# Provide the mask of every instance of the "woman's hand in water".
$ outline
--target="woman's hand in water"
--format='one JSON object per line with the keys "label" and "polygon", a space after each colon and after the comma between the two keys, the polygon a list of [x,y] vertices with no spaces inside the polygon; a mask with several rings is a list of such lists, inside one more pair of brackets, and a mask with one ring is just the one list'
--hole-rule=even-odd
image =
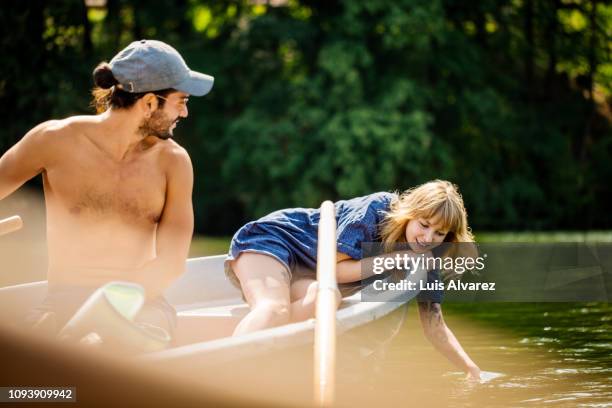
{"label": "woman's hand in water", "polygon": [[480,381],[481,379],[481,371],[479,367],[475,365],[469,367],[467,373],[467,379],[473,381]]}

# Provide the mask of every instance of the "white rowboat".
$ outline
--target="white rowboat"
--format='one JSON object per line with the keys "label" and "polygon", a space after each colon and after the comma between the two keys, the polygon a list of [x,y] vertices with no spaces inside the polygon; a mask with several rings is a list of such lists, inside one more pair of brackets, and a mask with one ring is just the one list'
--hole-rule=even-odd
{"label": "white rowboat", "polygon": [[[165,350],[146,354],[140,358],[156,362],[201,364],[221,363],[301,345],[312,344],[315,325],[314,319],[264,330],[243,336],[231,337],[234,328],[250,309],[242,299],[240,291],[227,280],[224,271],[224,255],[188,259],[187,270],[165,293],[167,300],[177,309],[178,321],[175,346]],[[338,335],[382,317],[398,308],[409,299],[404,294],[403,301],[388,301],[388,293],[384,301],[361,301],[361,291],[344,298],[336,315]],[[47,281],[36,282],[0,288],[0,321],[6,323],[22,322],[29,310],[41,303],[47,293]],[[419,280],[419,274],[410,275],[410,280]]]}

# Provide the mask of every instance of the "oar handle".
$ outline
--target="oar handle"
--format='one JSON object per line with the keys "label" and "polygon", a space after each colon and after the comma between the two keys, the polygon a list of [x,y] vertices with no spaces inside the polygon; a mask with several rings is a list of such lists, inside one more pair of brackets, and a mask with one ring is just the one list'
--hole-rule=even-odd
{"label": "oar handle", "polygon": [[332,202],[326,201],[321,206],[321,212],[318,233],[317,275],[318,287],[316,306],[315,338],[314,351],[314,393],[316,406],[328,407],[333,405],[335,397],[335,371],[336,349],[336,293],[337,289],[336,274],[336,228],[335,209]]}
{"label": "oar handle", "polygon": [[13,216],[5,219],[0,219],[0,236],[16,231],[22,228],[23,224],[21,217],[17,216]]}

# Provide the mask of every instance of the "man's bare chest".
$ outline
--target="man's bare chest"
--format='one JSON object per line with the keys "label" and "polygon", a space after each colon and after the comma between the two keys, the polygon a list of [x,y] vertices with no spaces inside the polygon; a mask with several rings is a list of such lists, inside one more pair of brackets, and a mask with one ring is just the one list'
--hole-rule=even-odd
{"label": "man's bare chest", "polygon": [[153,157],[136,160],[126,163],[117,163],[94,156],[87,158],[78,158],[66,161],[48,170],[45,175],[45,189],[49,196],[73,216],[93,218],[103,217],[108,218],[120,218],[124,221],[137,223],[146,222],[157,223],[161,215],[165,201],[166,183],[165,174]]}

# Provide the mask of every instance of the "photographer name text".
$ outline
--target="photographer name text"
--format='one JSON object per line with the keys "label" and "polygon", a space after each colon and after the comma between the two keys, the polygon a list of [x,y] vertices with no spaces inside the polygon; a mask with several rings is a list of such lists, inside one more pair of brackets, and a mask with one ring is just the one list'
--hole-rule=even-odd
{"label": "photographer name text", "polygon": [[375,290],[380,291],[394,290],[407,291],[436,291],[445,290],[468,291],[495,291],[495,282],[464,282],[453,280],[446,282],[436,280],[432,282],[417,281],[417,282],[404,279],[398,282],[375,281],[373,286]]}

